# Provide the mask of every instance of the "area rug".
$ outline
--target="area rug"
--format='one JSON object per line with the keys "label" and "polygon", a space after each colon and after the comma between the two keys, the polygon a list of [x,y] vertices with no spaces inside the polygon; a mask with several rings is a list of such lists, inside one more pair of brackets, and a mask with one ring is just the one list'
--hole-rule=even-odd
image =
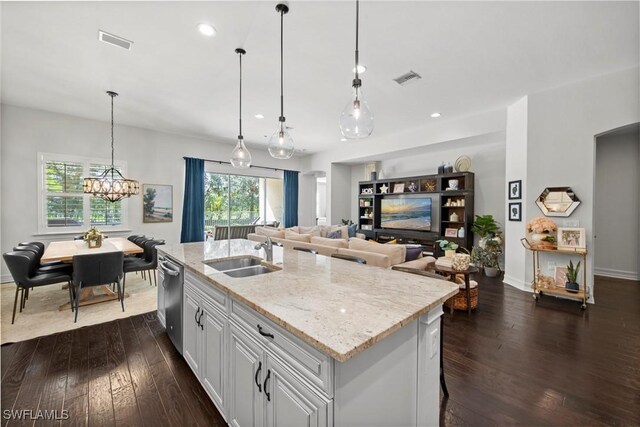
{"label": "area rug", "polygon": [[77,324],[73,322],[74,316],[70,309],[61,311],[57,308],[69,301],[68,290],[62,288],[60,284],[41,287],[31,291],[24,310],[16,313],[15,323],[11,325],[11,319],[15,293],[15,283],[7,283],[0,285],[0,343],[2,344],[21,341],[87,326],[106,322],[120,318],[124,318],[157,310],[157,287],[150,285],[148,280],[143,280],[140,275],[127,274],[126,293],[130,295],[125,300],[125,312],[121,310],[120,302],[116,300],[80,307]]}

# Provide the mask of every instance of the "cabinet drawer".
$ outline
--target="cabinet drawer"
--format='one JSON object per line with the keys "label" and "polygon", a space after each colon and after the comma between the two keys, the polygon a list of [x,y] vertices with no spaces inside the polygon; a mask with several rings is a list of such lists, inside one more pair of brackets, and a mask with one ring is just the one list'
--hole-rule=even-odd
{"label": "cabinet drawer", "polygon": [[250,308],[232,298],[231,303],[231,317],[242,326],[255,338],[266,345],[269,349],[287,363],[297,372],[304,376],[308,381],[316,386],[330,398],[333,396],[333,358],[317,350]]}
{"label": "cabinet drawer", "polygon": [[199,290],[203,294],[211,299],[212,304],[223,313],[227,313],[227,294],[216,288],[216,287],[191,272],[185,271],[185,283],[190,284]]}

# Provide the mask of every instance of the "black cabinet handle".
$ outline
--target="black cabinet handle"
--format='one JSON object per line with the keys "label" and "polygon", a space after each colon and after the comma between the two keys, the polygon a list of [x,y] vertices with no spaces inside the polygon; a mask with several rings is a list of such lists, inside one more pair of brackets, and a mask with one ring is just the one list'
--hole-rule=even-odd
{"label": "black cabinet handle", "polygon": [[267,389],[267,385],[268,381],[270,378],[270,369],[268,369],[267,372],[267,374],[264,382],[263,389],[268,401],[270,401],[270,394]]}
{"label": "black cabinet handle", "polygon": [[261,335],[269,338],[274,339],[274,335],[272,333],[264,332],[260,324],[257,325],[258,331]]}
{"label": "black cabinet handle", "polygon": [[194,319],[195,319],[196,324],[198,324],[199,326],[198,319],[198,315],[200,311],[200,308],[198,307],[197,311],[196,311]]}
{"label": "black cabinet handle", "polygon": [[258,380],[258,376],[261,370],[262,366],[262,362],[260,360],[258,367],[258,368],[256,371],[254,379],[256,385],[260,393],[261,391],[262,393],[262,386],[259,382]]}
{"label": "black cabinet handle", "polygon": [[203,329],[203,324],[201,322],[202,317],[204,313],[204,310],[201,310],[200,315],[200,317],[198,319],[198,324],[200,327],[202,331]]}

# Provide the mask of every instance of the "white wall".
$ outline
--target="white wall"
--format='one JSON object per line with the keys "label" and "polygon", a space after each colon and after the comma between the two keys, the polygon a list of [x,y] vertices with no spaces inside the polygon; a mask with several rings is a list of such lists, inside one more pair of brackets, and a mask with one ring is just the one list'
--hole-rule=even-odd
{"label": "white wall", "polygon": [[598,137],[596,141],[596,176],[594,208],[594,232],[597,237],[594,241],[595,274],[636,280],[640,280],[640,241],[632,236],[640,236],[640,167],[640,127],[634,126],[631,130]]}
{"label": "white wall", "polygon": [[[582,203],[568,220],[579,221],[580,227],[586,228],[588,250],[593,250],[595,143],[596,136],[607,131],[638,122],[640,115],[640,95],[639,75],[640,71],[637,67],[562,86],[528,96],[527,115],[527,149],[519,154],[527,159],[526,178],[523,178],[523,185],[526,189],[526,216],[523,223],[542,214],[534,202],[536,197],[548,186],[571,186]],[[510,270],[508,274],[522,283],[530,283],[533,277],[531,257],[527,256],[524,270]],[[593,257],[591,252],[588,257],[587,277],[589,288],[593,283]],[[513,250],[515,243],[507,240],[506,251]],[[559,225],[565,224],[564,219],[557,219]],[[558,262],[563,263],[568,260],[558,257]]]}
{"label": "white wall", "polygon": [[[68,239],[68,236],[35,235],[38,227],[37,188],[37,152],[46,152],[108,159],[110,155],[109,140],[109,123],[84,119],[60,114],[6,105],[2,105],[1,190],[0,230],[2,252],[8,251],[17,243],[28,240],[50,241],[54,239]],[[116,159],[128,162],[127,176],[142,183],[166,184],[173,185],[174,222],[170,223],[152,224],[142,224],[142,196],[134,196],[129,202],[128,211],[129,227],[133,233],[153,236],[164,239],[169,243],[178,242],[180,237],[184,180],[184,156],[221,160],[227,160],[233,147],[229,145],[206,140],[148,130],[127,126],[115,125]],[[300,170],[300,158],[294,158],[288,161],[279,161],[271,158],[266,151],[251,149],[254,165]],[[251,174],[260,174],[260,169],[252,169]]]}

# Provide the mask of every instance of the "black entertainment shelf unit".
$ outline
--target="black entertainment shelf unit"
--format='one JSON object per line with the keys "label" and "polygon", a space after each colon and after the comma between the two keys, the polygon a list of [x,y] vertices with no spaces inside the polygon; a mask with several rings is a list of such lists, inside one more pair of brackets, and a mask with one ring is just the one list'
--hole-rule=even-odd
{"label": "black entertainment shelf unit", "polygon": [[[473,236],[471,229],[474,218],[474,174],[470,172],[452,173],[383,179],[372,181],[360,181],[358,199],[358,229],[369,238],[382,242],[396,240],[400,243],[415,243],[423,245],[426,251],[440,256],[441,252],[434,241],[441,239],[446,239],[457,243],[470,251],[473,245]],[[386,198],[413,197],[419,198],[421,195],[432,199],[431,212],[432,224],[431,231],[391,228],[382,228],[381,223],[381,212],[382,200]],[[450,236],[446,235],[448,230]]]}

